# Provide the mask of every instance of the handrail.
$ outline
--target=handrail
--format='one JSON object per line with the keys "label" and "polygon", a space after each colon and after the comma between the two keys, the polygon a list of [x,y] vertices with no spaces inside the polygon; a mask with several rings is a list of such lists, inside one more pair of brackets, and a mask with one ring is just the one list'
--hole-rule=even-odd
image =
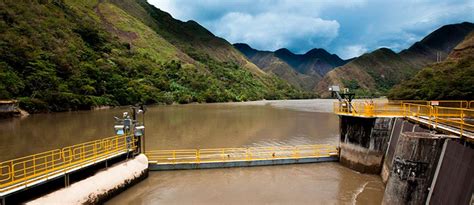
{"label": "handrail", "polygon": [[[449,107],[464,108],[468,109],[470,108],[474,108],[474,103],[473,101],[459,100],[435,100],[431,101],[419,100],[390,100],[389,99],[388,104],[396,104],[401,105],[406,103],[413,104],[431,105],[435,105],[433,104],[436,103],[436,106],[445,107]],[[472,107],[471,105],[470,103],[472,103]]]}
{"label": "handrail", "polygon": [[366,101],[364,102],[353,102],[353,106],[357,108],[360,111],[358,113],[350,112],[345,105],[335,101],[334,112],[337,114],[364,117],[411,117],[417,119],[418,121],[423,120],[429,121],[434,127],[438,127],[438,124],[444,124],[459,129],[460,136],[464,136],[465,131],[474,132],[474,109],[469,109],[473,101],[438,101],[437,104],[442,105],[453,105],[454,107],[433,106],[431,103],[426,103],[422,101],[410,102],[411,103],[403,102],[378,102],[380,101],[370,102]]}
{"label": "handrail", "polygon": [[83,143],[44,152],[1,162],[0,163],[0,192],[7,191],[23,185],[44,179],[51,176],[69,171],[87,164],[96,162],[100,160],[124,152],[122,153],[133,151],[136,149],[136,140],[131,136],[115,136]]}
{"label": "handrail", "polygon": [[197,149],[160,150],[150,150],[145,153],[150,161],[159,164],[199,163],[225,162],[238,161],[252,161],[263,160],[286,159],[298,159],[312,157],[327,157],[334,156],[338,154],[337,146],[333,145],[300,145],[296,146],[286,146],[264,147],[234,148],[219,148]]}

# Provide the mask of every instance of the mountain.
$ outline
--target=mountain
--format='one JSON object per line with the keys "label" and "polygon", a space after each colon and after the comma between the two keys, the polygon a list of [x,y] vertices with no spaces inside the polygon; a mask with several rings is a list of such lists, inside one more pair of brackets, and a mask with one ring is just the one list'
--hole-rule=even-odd
{"label": "mountain", "polygon": [[209,31],[196,22],[192,20],[185,22],[175,19],[169,14],[157,8],[152,5],[148,4],[146,0],[137,0],[137,3],[131,3],[134,1],[124,0],[110,0],[112,3],[128,13],[138,19],[151,28],[158,34],[171,43],[190,56],[199,59],[209,56],[220,62],[235,62],[239,65],[242,66],[255,73],[263,73],[260,69],[253,64],[247,61],[245,57],[238,52],[231,44],[224,39],[215,36]]}
{"label": "mountain", "polygon": [[285,48],[279,49],[273,52],[269,51],[261,51],[250,47],[249,45],[241,43],[237,43],[233,46],[247,57],[252,62],[262,69],[264,71],[268,73],[272,73],[297,87],[310,91],[312,91],[317,82],[329,71],[338,66],[343,65],[347,62],[341,59],[337,55],[329,53],[323,49],[313,49],[304,54],[295,54]]}
{"label": "mountain", "polygon": [[234,47],[245,55],[252,62],[264,71],[268,73],[271,73],[285,80],[292,85],[296,87],[301,88],[305,90],[311,91],[317,81],[321,79],[320,75],[313,76],[300,73],[294,69],[288,64],[284,61],[277,57],[276,57],[274,52],[264,51],[259,51],[250,47],[249,45],[240,43],[236,43],[238,44],[234,44]]}
{"label": "mountain", "polygon": [[313,49],[302,55],[293,53],[285,48],[274,51],[275,56],[281,59],[290,65],[296,70],[301,73],[310,75],[319,76],[323,76],[329,71],[338,66],[344,65],[346,62],[337,56],[338,55],[328,53],[326,50],[317,48]]}
{"label": "mountain", "polygon": [[420,41],[415,43],[409,48],[401,51],[400,54],[405,60],[409,61],[413,65],[422,67],[437,60],[437,55],[441,60],[445,59],[455,46],[459,44],[470,32],[474,30],[474,24],[467,22],[457,24],[445,25],[431,33]]}
{"label": "mountain", "polygon": [[450,52],[446,60],[442,62],[430,65],[424,68],[415,76],[411,79],[403,82],[390,90],[388,97],[391,99],[408,99],[431,100],[474,100],[474,32],[472,32]]}
{"label": "mountain", "polygon": [[342,66],[336,68],[327,73],[314,89],[323,97],[327,97],[330,95],[327,89],[331,85],[338,85],[342,87],[346,87],[354,91],[360,96],[377,96],[384,95],[395,85],[414,76],[420,69],[429,64],[436,62],[437,58],[441,60],[446,59],[448,53],[466,37],[470,32],[474,30],[474,24],[466,22],[458,24],[446,25],[434,31],[420,41],[415,43],[409,48],[398,53],[393,52],[389,49],[385,48],[378,49],[370,53],[365,54],[352,60],[348,63]]}
{"label": "mountain", "polygon": [[307,94],[278,78],[262,71],[225,40],[217,37],[194,21],[182,22],[142,0],[133,1],[123,0],[63,0],[59,1],[46,1],[18,2],[0,1],[0,98],[12,98],[20,100],[20,106],[32,112],[89,109],[94,106],[107,105],[125,105],[139,103],[165,103],[214,102],[268,99],[302,98]]}

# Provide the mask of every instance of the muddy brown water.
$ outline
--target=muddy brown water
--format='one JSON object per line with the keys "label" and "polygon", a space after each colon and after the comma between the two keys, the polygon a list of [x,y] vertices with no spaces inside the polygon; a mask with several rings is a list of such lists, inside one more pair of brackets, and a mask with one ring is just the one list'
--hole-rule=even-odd
{"label": "muddy brown water", "polygon": [[[359,174],[336,163],[319,163],[315,164],[287,165],[281,166],[223,169],[151,172],[149,178],[110,200],[108,204],[295,204],[380,204],[383,195],[384,187],[379,176]],[[338,117],[331,113],[333,100],[294,100],[289,101],[264,101],[243,103],[174,105],[168,106],[151,106],[145,115],[146,137],[146,149],[174,149],[267,146],[315,144],[338,144]],[[0,161],[1,161],[101,138],[113,135],[113,116],[120,116],[127,108],[104,110],[31,115],[23,119],[4,119],[0,121]]]}

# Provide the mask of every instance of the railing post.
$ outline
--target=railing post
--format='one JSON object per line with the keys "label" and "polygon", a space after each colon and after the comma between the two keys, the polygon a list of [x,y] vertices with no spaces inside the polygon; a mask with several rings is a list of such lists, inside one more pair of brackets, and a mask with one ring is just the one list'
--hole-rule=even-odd
{"label": "railing post", "polygon": [[197,163],[200,163],[200,149],[197,149],[196,152],[196,157]]}
{"label": "railing post", "polygon": [[81,160],[84,160],[85,158],[85,149],[84,144],[82,144],[81,149]]}
{"label": "railing post", "polygon": [[23,178],[26,177],[26,161],[24,161],[23,164]]}
{"label": "railing post", "polygon": [[417,112],[416,117],[417,115],[417,120],[419,123],[420,119],[420,105],[418,105],[417,108]]}
{"label": "railing post", "polygon": [[94,162],[96,162],[97,156],[97,144],[98,143],[94,142],[93,150],[93,154]]}
{"label": "railing post", "polygon": [[430,106],[429,109],[428,118],[431,125],[433,121],[432,116],[433,118],[433,108],[434,110],[433,106]]}
{"label": "railing post", "polygon": [[54,166],[54,152],[52,152],[51,155],[51,161],[52,169],[56,168]]}
{"label": "railing post", "polygon": [[225,150],[223,147],[221,150],[221,157],[223,161],[226,161],[225,154]]}
{"label": "railing post", "polygon": [[173,149],[172,154],[173,163],[176,163],[176,150],[174,150]]}
{"label": "railing post", "polygon": [[251,154],[249,148],[247,148],[246,151],[246,157],[247,161],[250,161],[251,159]]}
{"label": "railing post", "polygon": [[37,156],[33,155],[33,175],[36,175],[36,157]]}
{"label": "railing post", "polygon": [[463,130],[464,120],[464,114],[463,109],[461,109],[461,113],[460,117],[461,119],[460,132],[460,136],[462,139],[463,134]]}
{"label": "railing post", "polygon": [[296,147],[294,147],[293,154],[293,156],[295,159],[298,158],[298,148]]}

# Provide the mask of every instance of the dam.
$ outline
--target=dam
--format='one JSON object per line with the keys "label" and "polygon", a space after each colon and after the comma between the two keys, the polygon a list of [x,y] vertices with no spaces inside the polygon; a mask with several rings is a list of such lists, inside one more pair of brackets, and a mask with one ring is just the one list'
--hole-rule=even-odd
{"label": "dam", "polygon": [[[355,116],[354,112],[340,112],[344,109],[335,109],[344,106],[336,104],[334,106],[334,112],[339,115],[341,136],[340,146],[315,144],[284,146],[253,146],[237,148],[216,148],[160,150],[146,149],[145,153],[148,157],[148,170],[157,170],[194,169],[262,165],[273,165],[293,163],[302,163],[340,161],[344,165],[352,169],[360,169],[365,162],[360,160],[358,166],[352,166],[350,160],[353,155],[358,155],[354,150],[371,155],[371,152],[367,152],[362,144],[361,148],[357,148],[358,145],[349,139],[342,140],[342,136],[349,136],[343,127],[353,125],[346,118],[359,118],[360,116]],[[394,153],[393,148],[394,140],[392,139],[393,133],[397,133],[397,121],[405,121],[409,122],[410,117],[417,117],[422,120],[425,117],[431,118],[431,116],[414,115],[410,113],[410,116],[390,116],[389,120],[383,119],[377,119],[372,123],[366,123],[372,130],[368,140],[367,138],[369,151],[385,150],[386,153]],[[115,150],[119,150],[123,153],[133,152],[134,148],[127,145],[127,140],[123,137],[122,140],[118,140],[100,143],[100,139],[97,143],[91,143],[91,152],[99,156],[99,148],[109,148],[109,150],[114,150],[113,144],[120,145],[115,147]],[[69,152],[75,155],[88,157],[86,154],[81,154],[81,149],[69,149],[62,149],[61,154],[51,154],[57,157],[58,161],[66,161],[71,159],[67,157]],[[377,166],[369,165],[372,174],[378,174],[382,172],[381,164]],[[453,135],[457,133],[444,133],[443,136],[452,136],[448,139],[464,139],[462,135]],[[363,111],[364,114],[380,112],[380,110],[372,108],[372,111]],[[469,128],[463,127],[463,131],[466,136],[470,133]],[[390,107],[391,112],[402,112],[393,110],[404,106],[402,104],[398,108]],[[382,138],[385,135],[389,136],[389,139],[381,140],[376,137]],[[418,122],[419,127],[428,127]],[[4,176],[13,176],[14,174],[4,174]],[[470,116],[463,113],[458,116]],[[87,147],[82,149],[87,154]],[[383,163],[389,164],[386,159]],[[96,159],[97,163],[103,161]],[[360,141],[365,141],[362,136]],[[369,119],[375,117],[372,114]],[[394,162],[398,162],[395,156]],[[419,108],[409,110],[419,110]],[[433,122],[437,121],[433,117]],[[385,169],[390,171],[390,167]],[[364,119],[368,116],[362,116]],[[120,155],[119,151],[116,155]],[[8,204],[8,196],[6,201]],[[353,130],[358,128],[348,129]]]}

